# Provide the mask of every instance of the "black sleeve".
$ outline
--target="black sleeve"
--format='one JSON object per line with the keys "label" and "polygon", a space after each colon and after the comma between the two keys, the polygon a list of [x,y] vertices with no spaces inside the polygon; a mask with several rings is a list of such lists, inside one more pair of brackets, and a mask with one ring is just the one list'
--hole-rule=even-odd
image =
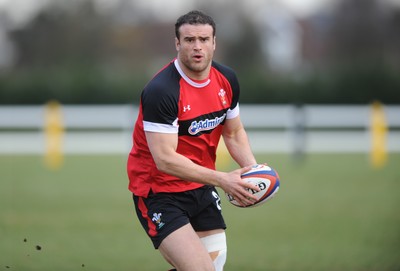
{"label": "black sleeve", "polygon": [[174,73],[170,66],[155,76],[146,86],[142,92],[141,99],[143,114],[143,120],[145,121],[162,124],[172,124],[176,119],[178,115],[179,86],[179,78]]}

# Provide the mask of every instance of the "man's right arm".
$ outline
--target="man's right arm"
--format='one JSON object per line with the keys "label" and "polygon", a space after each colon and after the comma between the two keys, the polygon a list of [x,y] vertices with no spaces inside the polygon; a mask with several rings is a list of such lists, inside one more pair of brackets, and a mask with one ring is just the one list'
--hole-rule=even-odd
{"label": "man's right arm", "polygon": [[254,203],[256,197],[243,188],[258,190],[257,187],[244,181],[240,177],[242,173],[248,171],[251,167],[246,167],[230,172],[223,172],[209,169],[196,164],[186,157],[176,152],[178,140],[178,135],[174,133],[145,132],[148,145],[153,158],[158,169],[163,172],[177,177],[184,180],[221,187],[226,192],[230,194],[238,200],[243,205],[248,205]]}

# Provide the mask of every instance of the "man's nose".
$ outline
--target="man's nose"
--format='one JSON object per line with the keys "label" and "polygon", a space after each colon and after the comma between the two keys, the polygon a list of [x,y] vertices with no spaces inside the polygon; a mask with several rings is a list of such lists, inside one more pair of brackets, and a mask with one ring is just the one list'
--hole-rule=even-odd
{"label": "man's nose", "polygon": [[202,49],[201,45],[201,41],[197,39],[194,41],[194,49],[197,50],[201,50]]}

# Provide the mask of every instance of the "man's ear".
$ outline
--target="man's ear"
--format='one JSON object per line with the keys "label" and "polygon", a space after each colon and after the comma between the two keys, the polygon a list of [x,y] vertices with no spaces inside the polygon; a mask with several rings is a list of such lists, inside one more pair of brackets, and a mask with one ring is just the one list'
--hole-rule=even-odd
{"label": "man's ear", "polygon": [[216,36],[214,36],[213,41],[213,47],[215,51],[216,48]]}
{"label": "man's ear", "polygon": [[178,38],[176,36],[175,38],[175,46],[177,51],[181,50],[180,49],[180,42]]}

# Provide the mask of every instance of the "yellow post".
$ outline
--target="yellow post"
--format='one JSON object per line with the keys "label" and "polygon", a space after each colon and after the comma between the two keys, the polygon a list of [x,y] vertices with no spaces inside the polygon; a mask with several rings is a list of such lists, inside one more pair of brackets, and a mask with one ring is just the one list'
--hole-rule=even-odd
{"label": "yellow post", "polygon": [[386,164],[387,160],[387,152],[386,139],[388,130],[385,116],[382,104],[376,100],[372,105],[372,110],[370,127],[371,137],[371,150],[370,155],[371,163],[374,168],[382,168]]}
{"label": "yellow post", "polygon": [[63,136],[64,130],[62,118],[61,105],[55,101],[51,101],[47,103],[45,110],[45,123],[44,127],[45,139],[45,165],[51,169],[56,169],[60,168],[63,162],[63,152],[62,154]]}
{"label": "yellow post", "polygon": [[230,155],[225,144],[223,139],[221,139],[218,146],[217,151],[217,156],[216,165],[217,169],[222,170],[228,170],[231,160]]}

